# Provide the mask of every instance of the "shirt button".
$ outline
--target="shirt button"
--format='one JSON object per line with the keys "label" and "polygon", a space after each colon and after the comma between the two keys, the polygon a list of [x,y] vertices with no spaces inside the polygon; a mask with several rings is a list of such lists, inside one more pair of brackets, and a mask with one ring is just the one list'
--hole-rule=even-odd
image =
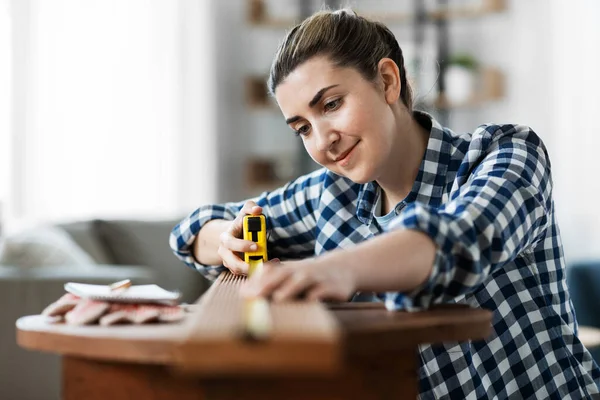
{"label": "shirt button", "polygon": [[396,214],[399,214],[405,206],[405,204],[403,203],[398,204],[395,208],[395,210]]}

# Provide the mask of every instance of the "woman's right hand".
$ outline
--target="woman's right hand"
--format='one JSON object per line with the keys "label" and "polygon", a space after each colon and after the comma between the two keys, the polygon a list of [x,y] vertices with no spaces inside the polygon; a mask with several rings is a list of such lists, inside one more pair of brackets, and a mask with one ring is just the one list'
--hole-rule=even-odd
{"label": "woman's right hand", "polygon": [[230,270],[233,274],[240,275],[247,275],[249,266],[239,257],[238,253],[248,252],[256,250],[256,244],[252,241],[243,240],[243,217],[246,215],[258,215],[262,213],[262,207],[258,206],[254,201],[247,201],[242,208],[237,216],[229,225],[228,229],[220,235],[220,241],[218,253],[222,260],[224,266]]}

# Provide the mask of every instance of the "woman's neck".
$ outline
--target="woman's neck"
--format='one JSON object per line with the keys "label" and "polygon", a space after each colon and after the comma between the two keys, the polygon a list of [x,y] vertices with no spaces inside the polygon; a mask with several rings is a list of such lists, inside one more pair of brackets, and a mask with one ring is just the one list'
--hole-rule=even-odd
{"label": "woman's neck", "polygon": [[404,126],[402,134],[398,135],[398,139],[395,143],[394,150],[384,172],[377,181],[382,190],[382,213],[384,215],[390,212],[396,204],[403,200],[410,192],[413,186],[419,170],[427,145],[429,134],[412,116],[409,112],[404,112],[399,119],[399,126]]}

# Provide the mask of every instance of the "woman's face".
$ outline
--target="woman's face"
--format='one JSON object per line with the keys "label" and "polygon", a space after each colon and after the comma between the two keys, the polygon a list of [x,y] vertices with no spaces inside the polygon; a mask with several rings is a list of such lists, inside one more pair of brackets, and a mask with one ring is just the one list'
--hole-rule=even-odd
{"label": "woman's face", "polygon": [[380,90],[375,84],[364,79],[355,68],[336,68],[325,56],[310,59],[296,68],[276,89],[275,96],[288,125],[302,139],[306,149],[315,162],[340,175],[347,177],[356,183],[365,183],[375,179],[382,174],[392,151],[394,138],[397,137],[395,117],[392,109],[386,100],[382,83]]}

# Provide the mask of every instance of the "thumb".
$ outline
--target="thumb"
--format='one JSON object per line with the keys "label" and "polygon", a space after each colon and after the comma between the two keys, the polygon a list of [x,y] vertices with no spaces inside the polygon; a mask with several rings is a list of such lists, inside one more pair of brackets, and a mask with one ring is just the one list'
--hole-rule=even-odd
{"label": "thumb", "polygon": [[263,268],[269,270],[272,268],[276,267],[281,264],[281,262],[279,258],[274,258],[264,263]]}

